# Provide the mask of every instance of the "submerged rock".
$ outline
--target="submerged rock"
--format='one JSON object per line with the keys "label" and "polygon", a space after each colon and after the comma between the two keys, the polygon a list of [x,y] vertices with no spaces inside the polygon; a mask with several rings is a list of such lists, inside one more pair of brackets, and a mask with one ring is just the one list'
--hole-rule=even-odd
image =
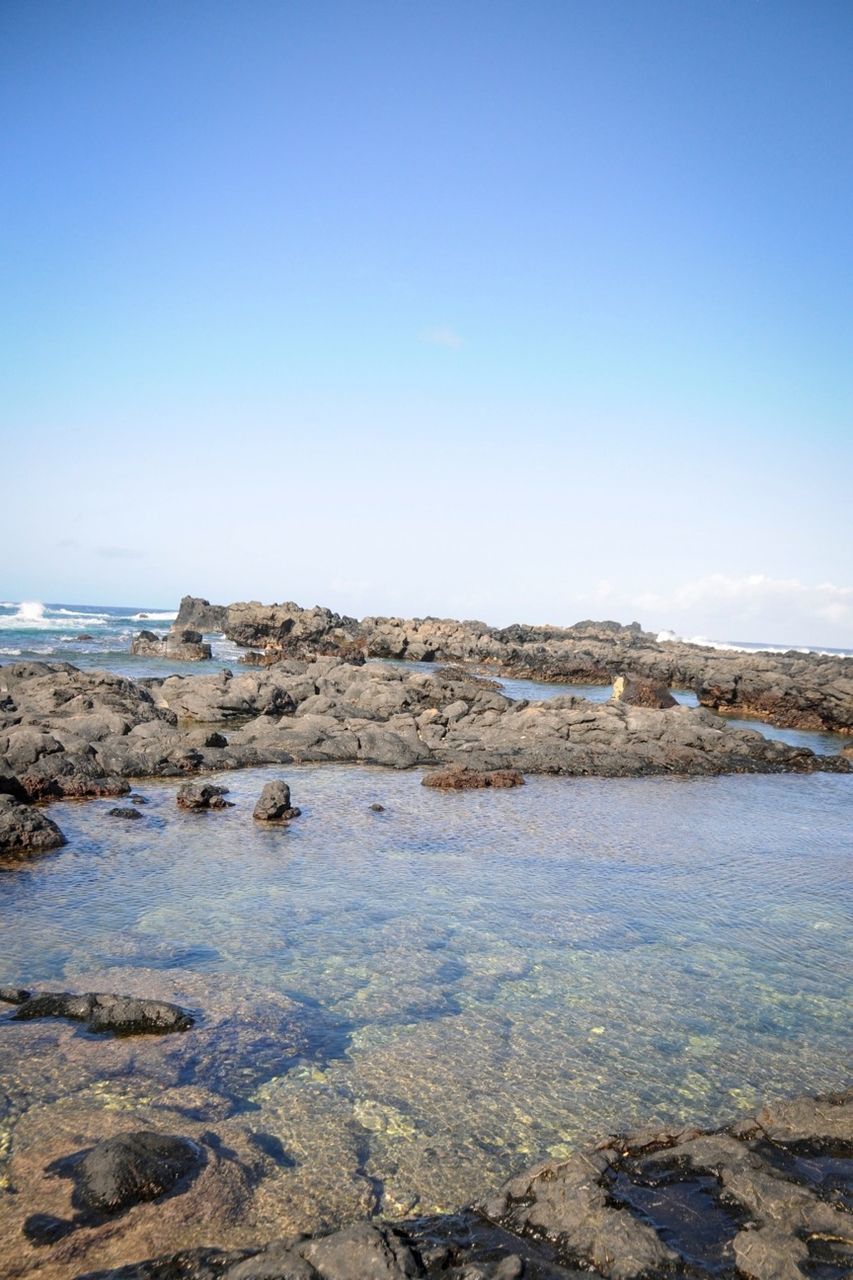
{"label": "submerged rock", "polygon": [[100,993],[75,994],[62,992],[48,992],[30,996],[22,1001],[16,1001],[19,1006],[12,1016],[14,1020],[28,1020],[59,1017],[85,1022],[89,1030],[95,1032],[112,1032],[117,1035],[162,1034],[187,1030],[194,1022],[192,1016],[179,1006],[163,1001]]}
{"label": "submerged rock", "polygon": [[57,825],[40,810],[19,802],[9,795],[0,793],[0,860],[18,860],[63,846],[67,841]]}
{"label": "submerged rock", "polygon": [[463,766],[427,773],[422,780],[422,785],[435,789],[460,790],[493,788],[498,789],[510,788],[524,784],[524,775],[518,770],[509,769],[487,770],[475,770]]}
{"label": "submerged rock", "polygon": [[234,806],[223,798],[227,793],[227,788],[207,784],[195,783],[188,783],[181,786],[177,794],[176,801],[179,807],[190,810],[215,809],[221,809]]}
{"label": "submerged rock", "polygon": [[291,807],[291,794],[288,784],[280,780],[267,783],[264,787],[253,811],[253,816],[258,822],[273,823],[278,823],[287,821],[300,815],[301,809]]}
{"label": "submerged rock", "polygon": [[119,807],[111,808],[108,812],[109,816],[115,817],[127,820],[137,820],[143,817],[139,810],[131,806]]}

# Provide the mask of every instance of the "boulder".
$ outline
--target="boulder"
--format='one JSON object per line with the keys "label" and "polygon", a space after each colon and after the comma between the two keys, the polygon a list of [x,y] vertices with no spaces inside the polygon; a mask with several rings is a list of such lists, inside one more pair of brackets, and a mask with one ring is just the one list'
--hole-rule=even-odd
{"label": "boulder", "polygon": [[58,826],[40,809],[22,804],[9,795],[0,793],[0,860],[18,860],[63,846],[67,841]]}
{"label": "boulder", "polygon": [[189,1139],[143,1130],[102,1140],[78,1159],[60,1162],[56,1172],[74,1178],[72,1205],[87,1215],[116,1214],[142,1202],[153,1200],[175,1189],[178,1183],[200,1169],[204,1161],[202,1149]]}
{"label": "boulder", "polygon": [[137,820],[143,817],[139,810],[131,806],[120,806],[111,808],[108,812],[110,816],[126,820]]}
{"label": "boulder", "polygon": [[627,705],[666,709],[679,705],[666,684],[649,678],[619,675],[613,680],[612,699]]}
{"label": "boulder", "polygon": [[253,812],[254,819],[260,822],[271,823],[278,823],[285,822],[300,815],[300,810],[291,806],[291,796],[288,784],[279,780],[265,784]]}
{"label": "boulder", "polygon": [[203,641],[202,633],[190,629],[173,627],[166,635],[160,636],[150,631],[144,630],[131,642],[131,653],[138,656],[150,656],[185,661],[197,661],[208,660],[213,656],[210,644]]}

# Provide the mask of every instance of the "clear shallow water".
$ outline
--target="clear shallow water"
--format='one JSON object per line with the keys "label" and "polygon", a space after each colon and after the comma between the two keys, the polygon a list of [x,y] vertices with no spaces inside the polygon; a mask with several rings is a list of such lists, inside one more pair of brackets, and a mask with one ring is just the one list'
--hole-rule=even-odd
{"label": "clear shallow water", "polygon": [[[0,1120],[0,1153],[48,1134],[68,1098],[95,1129],[101,1109],[166,1103],[168,1089],[203,1089],[213,1114],[220,1098],[299,1159],[277,1182],[284,1204],[307,1196],[293,1224],[353,1212],[353,1187],[370,1178],[383,1213],[452,1208],[539,1156],[563,1154],[580,1137],[650,1118],[714,1120],[753,1106],[761,1097],[841,1086],[848,1071],[849,871],[853,840],[853,779],[841,776],[628,780],[533,779],[515,792],[442,794],[420,787],[420,774],[337,766],[286,769],[302,817],[285,831],[253,825],[250,809],[271,769],[224,775],[235,809],[196,816],[176,810],[174,785],[141,785],[148,802],[142,822],[123,823],[106,815],[113,801],[54,805],[51,812],[69,837],[69,847],[0,878],[4,982],[142,992],[180,1000],[201,1013],[198,1031],[166,1041],[107,1042],[46,1024],[0,1028],[0,1078],[11,1104]],[[290,1020],[285,1038],[276,1019],[286,1003]]]}

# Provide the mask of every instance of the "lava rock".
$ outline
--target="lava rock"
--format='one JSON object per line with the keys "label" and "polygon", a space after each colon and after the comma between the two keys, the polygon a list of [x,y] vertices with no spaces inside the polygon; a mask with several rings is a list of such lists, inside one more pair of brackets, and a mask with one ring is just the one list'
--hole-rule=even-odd
{"label": "lava rock", "polygon": [[300,815],[301,811],[297,808],[291,807],[291,796],[289,787],[284,781],[271,781],[264,786],[253,812],[253,816],[256,821],[269,823],[284,822]]}
{"label": "lava rock", "polygon": [[129,806],[119,806],[111,808],[108,812],[109,816],[127,820],[137,820],[142,818],[143,816],[137,809]]}
{"label": "lava rock", "polygon": [[4,986],[0,986],[0,1001],[13,1004],[20,1005],[31,998],[31,992],[27,989]]}
{"label": "lava rock", "polygon": [[50,1214],[36,1213],[28,1216],[23,1225],[23,1233],[30,1242],[37,1246],[49,1245],[59,1241],[75,1229],[76,1224],[70,1220],[60,1218]]}
{"label": "lava rock", "polygon": [[195,783],[186,783],[179,789],[176,800],[179,807],[196,811],[206,809],[221,809],[234,806],[223,798],[227,793],[227,788],[207,784]]}
{"label": "lava rock", "polygon": [[61,847],[67,842],[59,827],[40,810],[20,803],[8,794],[0,794],[0,859],[18,860],[33,854],[37,854]]}
{"label": "lava rock", "polygon": [[187,1030],[195,1021],[186,1010],[168,1002],[102,993],[87,993],[79,995],[71,993],[51,992],[35,994],[23,1001],[12,1016],[16,1020],[30,1020],[57,1017],[85,1022],[91,1032],[110,1032],[122,1036],[145,1034],[163,1034]]}
{"label": "lava rock", "polygon": [[667,709],[679,705],[666,684],[649,678],[629,676],[618,676],[613,682],[612,699],[627,705]]}
{"label": "lava rock", "polygon": [[493,788],[498,789],[509,788],[525,784],[522,772],[513,769],[477,770],[462,766],[428,773],[422,778],[422,785],[435,789],[458,790]]}
{"label": "lava rock", "polygon": [[116,1214],[138,1203],[153,1200],[172,1190],[190,1174],[198,1171],[204,1162],[203,1149],[188,1139],[143,1130],[103,1140],[70,1166],[70,1175],[75,1180],[72,1202],[77,1209],[89,1214]]}

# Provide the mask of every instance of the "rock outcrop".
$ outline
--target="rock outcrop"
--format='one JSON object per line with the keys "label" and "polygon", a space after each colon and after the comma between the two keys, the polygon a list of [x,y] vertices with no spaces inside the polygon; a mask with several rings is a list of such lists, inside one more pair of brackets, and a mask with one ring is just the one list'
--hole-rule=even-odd
{"label": "rock outcrop", "polygon": [[139,656],[147,656],[180,661],[197,661],[208,660],[213,656],[210,644],[204,641],[201,633],[193,629],[173,627],[166,635],[158,635],[150,631],[144,630],[131,642],[131,654]]}
{"label": "rock outcrop", "polygon": [[420,1280],[430,1276],[451,1280],[569,1280],[641,1280],[677,1276],[699,1280],[804,1280],[814,1275],[837,1280],[849,1275],[853,1222],[850,1211],[853,1099],[849,1094],[779,1103],[721,1130],[684,1129],[674,1132],[653,1128],[610,1137],[571,1156],[541,1164],[511,1179],[500,1191],[461,1213],[389,1223],[362,1221],[328,1234],[276,1241],[262,1248],[195,1248],[109,1270],[89,1271],[80,1280],[287,1280]]}
{"label": "rock outcrop", "polygon": [[[473,664],[507,676],[573,684],[610,684],[615,678],[630,674],[680,689],[696,690],[702,704],[720,713],[755,717],[782,726],[853,734],[853,659],[794,651],[783,654],[726,650],[659,639],[636,624],[624,625],[586,620],[569,627],[514,625],[498,629],[482,622],[427,618],[412,619],[365,617],[359,621],[318,606],[306,610],[293,603],[267,606],[243,602],[215,608],[221,631],[232,640],[257,652],[252,660],[269,664],[281,657],[333,655],[346,659],[372,657]],[[202,615],[209,622],[212,606],[193,600],[178,616],[184,626]]]}
{"label": "rock outcrop", "polygon": [[614,701],[621,702],[627,705],[651,707],[661,709],[667,709],[678,705],[677,701],[672,695],[665,684],[647,678],[628,676],[619,676],[614,679],[612,695]]}
{"label": "rock outcrop", "polygon": [[565,696],[541,702],[512,701],[481,679],[374,663],[355,665],[332,657],[309,662],[285,659],[272,668],[234,676],[227,670],[212,676],[176,676],[137,683],[102,672],[80,671],[65,663],[20,663],[0,668],[0,768],[6,813],[18,814],[13,801],[127,794],[128,778],[176,776],[266,764],[325,761],[354,762],[402,768],[431,765],[581,776],[710,775],[735,772],[851,772],[851,761],[770,740],[757,732],[736,729],[704,709],[678,706],[665,710]]}
{"label": "rock outcrop", "polygon": [[179,788],[176,799],[178,807],[188,810],[195,811],[212,809],[216,810],[234,806],[223,798],[227,793],[227,788],[207,784],[195,783],[186,783]]}

